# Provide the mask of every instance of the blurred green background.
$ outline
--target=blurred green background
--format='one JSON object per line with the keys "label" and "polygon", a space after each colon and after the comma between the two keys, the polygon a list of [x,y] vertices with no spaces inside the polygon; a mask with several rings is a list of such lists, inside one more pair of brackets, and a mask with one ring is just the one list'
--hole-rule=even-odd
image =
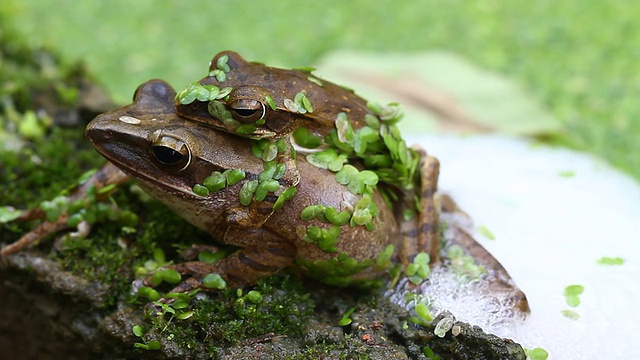
{"label": "blurred green background", "polygon": [[68,63],[81,59],[118,102],[127,102],[136,86],[150,78],[163,78],[178,87],[204,76],[209,59],[220,50],[233,49],[249,59],[286,67],[312,65],[326,54],[338,49],[373,51],[383,53],[409,53],[433,50],[447,50],[482,68],[500,73],[522,86],[562,124],[562,133],[552,138],[564,144],[595,153],[640,179],[640,20],[640,5],[634,1],[459,1],[449,0],[427,1],[366,0],[284,1],[165,1],[137,0],[86,1],[4,0],[0,5],[2,16],[31,46],[44,46],[58,52]]}

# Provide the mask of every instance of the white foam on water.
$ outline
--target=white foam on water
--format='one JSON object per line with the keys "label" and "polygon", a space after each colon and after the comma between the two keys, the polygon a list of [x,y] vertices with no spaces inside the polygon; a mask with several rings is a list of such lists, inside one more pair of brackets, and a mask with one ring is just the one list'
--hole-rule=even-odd
{"label": "white foam on water", "polygon": [[[504,266],[527,296],[531,307],[531,315],[524,321],[503,322],[499,318],[503,314],[495,311],[495,300],[481,301],[471,295],[469,289],[452,290],[455,286],[444,276],[435,280],[443,289],[444,296],[439,297],[437,307],[450,308],[456,318],[481,326],[486,331],[514,339],[529,348],[542,347],[550,353],[550,359],[629,359],[637,356],[636,339],[639,330],[640,312],[636,305],[640,299],[640,185],[631,178],[588,155],[568,150],[531,145],[529,141],[493,136],[475,136],[471,137],[428,135],[406,141],[419,144],[441,161],[440,190],[451,195],[472,218],[476,226],[485,226],[496,236],[493,241],[478,233],[474,235]],[[572,308],[566,304],[563,292],[565,287],[574,284],[584,285],[580,306]],[[625,262],[620,266],[599,265],[596,261],[604,256],[624,258]],[[562,310],[574,310],[580,317],[576,321],[562,315]]]}

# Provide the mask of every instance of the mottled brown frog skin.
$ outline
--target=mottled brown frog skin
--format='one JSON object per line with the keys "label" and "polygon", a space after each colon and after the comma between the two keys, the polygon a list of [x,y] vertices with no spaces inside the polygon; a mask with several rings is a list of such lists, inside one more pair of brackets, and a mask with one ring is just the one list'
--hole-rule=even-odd
{"label": "mottled brown frog skin", "polygon": [[[343,226],[335,252],[328,252],[320,249],[316,244],[303,241],[299,233],[310,226],[327,227],[317,219],[306,221],[300,219],[300,212],[309,205],[322,204],[341,210],[354,206],[360,196],[352,194],[346,187],[337,183],[334,174],[309,164],[304,157],[298,157],[297,165],[302,175],[297,185],[281,180],[281,186],[297,186],[297,194],[279,210],[272,210],[277,197],[271,194],[262,201],[253,200],[249,206],[240,205],[238,193],[245,182],[257,178],[264,168],[264,162],[251,152],[250,140],[224,133],[178,117],[174,109],[174,90],[165,82],[157,80],[144,84],[137,90],[133,104],[98,116],[87,127],[87,135],[99,152],[111,162],[139,181],[144,190],[196,226],[207,231],[219,242],[240,247],[234,254],[212,265],[196,262],[179,263],[173,267],[183,274],[192,276],[174,290],[185,291],[200,286],[202,278],[209,273],[221,274],[229,286],[252,284],[261,277],[275,273],[295,262],[329,260],[342,253],[358,262],[376,258],[389,245],[401,248],[403,240],[396,217],[377,192],[373,197],[380,209],[373,232],[361,226]],[[199,184],[214,171],[223,171],[227,169],[243,169],[246,174],[245,180],[205,196],[197,196],[192,189],[195,184]],[[164,163],[157,148],[177,147],[185,157],[176,164]],[[349,277],[349,281],[372,279],[384,271],[370,266]],[[390,260],[398,261],[399,254],[396,250]],[[309,270],[302,265],[303,272]]]}
{"label": "mottled brown frog skin", "polygon": [[[340,112],[345,112],[352,121],[353,127],[357,129],[364,125],[364,114],[372,114],[365,101],[350,90],[314,76],[308,71],[283,69],[265,66],[264,64],[248,62],[237,53],[230,51],[225,51],[216,55],[211,62],[210,71],[216,71],[219,58],[227,57],[229,70],[225,73],[224,81],[219,81],[216,76],[207,76],[198,82],[203,85],[214,85],[220,88],[232,87],[228,100],[220,100],[232,114],[233,118],[243,123],[253,123],[260,117],[264,118],[265,124],[257,127],[256,131],[243,136],[258,138],[273,138],[284,137],[300,126],[306,127],[314,134],[323,136],[335,128],[334,121]],[[207,102],[196,101],[187,105],[176,103],[176,111],[180,116],[228,131],[219,119],[212,116],[207,109]],[[304,93],[313,107],[313,112],[300,113],[285,104],[286,100],[294,100],[297,93]],[[277,110],[272,109],[265,98],[271,97]]]}

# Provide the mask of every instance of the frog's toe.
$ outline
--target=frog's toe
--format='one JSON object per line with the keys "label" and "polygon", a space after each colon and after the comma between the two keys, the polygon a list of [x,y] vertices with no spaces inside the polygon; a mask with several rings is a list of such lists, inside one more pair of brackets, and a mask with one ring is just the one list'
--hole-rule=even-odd
{"label": "frog's toe", "polygon": [[198,288],[203,288],[203,278],[199,276],[193,276],[186,279],[179,284],[170,291],[170,293],[185,293]]}
{"label": "frog's toe", "polygon": [[523,314],[528,314],[531,312],[527,298],[524,292],[519,289],[516,289],[512,294],[509,300],[512,302],[514,308],[521,312]]}
{"label": "frog's toe", "polygon": [[213,245],[198,244],[194,244],[189,247],[185,249],[181,252],[181,255],[184,259],[189,261],[197,259],[200,253],[205,252],[209,252],[213,254],[217,253],[221,249],[217,246]]}

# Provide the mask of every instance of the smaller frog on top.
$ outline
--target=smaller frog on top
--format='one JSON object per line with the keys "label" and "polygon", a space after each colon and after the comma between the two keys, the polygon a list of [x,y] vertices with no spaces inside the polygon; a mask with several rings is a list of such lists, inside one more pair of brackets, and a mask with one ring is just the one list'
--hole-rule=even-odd
{"label": "smaller frog on top", "polygon": [[216,55],[211,62],[209,75],[196,83],[191,83],[179,92],[176,101],[176,113],[182,117],[224,130],[241,136],[256,139],[281,138],[302,127],[311,134],[322,138],[335,128],[334,124],[340,113],[345,113],[350,119],[355,130],[365,125],[365,115],[375,115],[367,106],[367,102],[355,94],[350,90],[314,76],[309,68],[291,70],[269,67],[260,63],[248,62],[237,53],[230,51],[224,51]]}

